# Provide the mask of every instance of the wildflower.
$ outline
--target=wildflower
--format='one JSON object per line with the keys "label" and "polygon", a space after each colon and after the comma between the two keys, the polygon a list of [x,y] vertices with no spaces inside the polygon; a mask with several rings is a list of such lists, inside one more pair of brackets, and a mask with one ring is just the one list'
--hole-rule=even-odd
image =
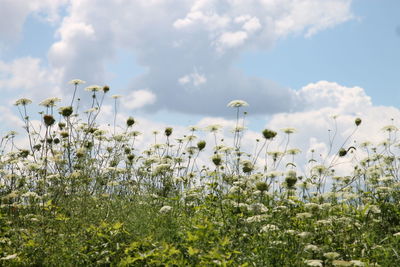
{"label": "wildflower", "polygon": [[264,226],[263,226],[261,230],[261,232],[267,232],[274,231],[278,231],[279,229],[276,225],[272,224],[268,224]]}
{"label": "wildflower", "polygon": [[100,91],[102,87],[98,85],[91,85],[85,88],[86,91],[95,92]]}
{"label": "wildflower", "polygon": [[253,172],[254,166],[251,161],[246,160],[242,162],[243,166],[242,169],[244,173],[250,173],[252,170]]}
{"label": "wildflower", "polygon": [[127,126],[127,127],[131,127],[133,124],[134,126],[135,120],[133,117],[129,117],[126,122]]}
{"label": "wildflower", "polygon": [[309,244],[305,246],[305,250],[308,251],[316,252],[320,250],[319,249],[318,246],[310,244]]}
{"label": "wildflower", "polygon": [[72,106],[67,106],[65,107],[60,107],[59,109],[59,113],[65,117],[69,117],[73,112],[73,110]]}
{"label": "wildflower", "polygon": [[286,177],[285,180],[286,184],[288,188],[293,188],[297,181],[297,176],[296,172],[291,170],[291,171],[288,172]]}
{"label": "wildflower", "polygon": [[296,132],[296,129],[292,128],[286,128],[282,129],[283,132],[287,134],[291,134]]}
{"label": "wildflower", "polygon": [[257,182],[256,185],[257,190],[262,191],[260,192],[268,191],[268,186],[266,182]]}
{"label": "wildflower", "polygon": [[343,157],[347,154],[347,150],[343,148],[341,148],[338,153],[339,157]]}
{"label": "wildflower", "polygon": [[216,154],[212,157],[212,162],[217,166],[221,165],[222,159],[220,155]]}
{"label": "wildflower", "polygon": [[94,112],[98,111],[99,108],[98,107],[95,107],[88,109],[84,112],[88,114]]}
{"label": "wildflower", "polygon": [[297,148],[295,148],[287,150],[287,154],[291,155],[295,155],[301,153],[301,150]]}
{"label": "wildflower", "polygon": [[221,125],[213,124],[215,125],[210,125],[205,128],[206,130],[210,132],[214,132],[214,133],[218,131],[222,126]]}
{"label": "wildflower", "polygon": [[14,104],[15,106],[19,106],[20,105],[25,106],[33,102],[29,99],[25,98],[21,98],[17,100]]}
{"label": "wildflower", "polygon": [[397,131],[398,131],[398,128],[396,126],[392,125],[388,125],[384,127],[383,126],[382,131],[392,132]]}
{"label": "wildflower", "polygon": [[394,237],[400,237],[400,232],[396,232],[398,233],[393,234]]}
{"label": "wildflower", "polygon": [[169,213],[172,209],[172,207],[167,205],[165,206],[164,206],[158,211],[161,213],[165,214]]}
{"label": "wildflower", "polygon": [[200,151],[204,149],[206,145],[206,142],[203,140],[202,140],[197,143],[197,147],[199,150]]}
{"label": "wildflower", "polygon": [[339,257],[340,255],[339,253],[335,252],[328,252],[323,254],[325,258],[332,260],[333,260]]}
{"label": "wildflower", "polygon": [[264,213],[268,211],[268,209],[264,204],[260,203],[253,203],[255,204],[251,204],[249,207],[250,210],[256,213]]}
{"label": "wildflower", "polygon": [[76,85],[83,84],[85,83],[85,81],[78,79],[74,79],[70,81],[67,83]]}
{"label": "wildflower", "polygon": [[43,116],[43,118],[44,122],[46,126],[50,126],[54,124],[55,122],[55,120],[53,116],[51,115],[47,115],[49,114]]}
{"label": "wildflower", "polygon": [[300,219],[303,219],[312,217],[312,214],[307,212],[303,212],[305,213],[300,213],[296,214],[296,217]]}
{"label": "wildflower", "polygon": [[353,263],[348,261],[340,260],[333,260],[332,263],[333,266],[353,266]]}
{"label": "wildflower", "polygon": [[298,234],[299,237],[303,239],[310,237],[312,234],[309,232],[302,232]]}
{"label": "wildflower", "polygon": [[264,221],[264,220],[268,219],[269,216],[267,215],[254,215],[256,216],[248,217],[246,220],[247,223],[260,222]]}
{"label": "wildflower", "polygon": [[322,261],[323,260],[317,260],[311,259],[313,260],[305,260],[305,264],[308,266],[321,267],[323,266]]}
{"label": "wildflower", "polygon": [[42,101],[39,105],[46,107],[53,107],[57,104],[55,103],[61,101],[61,99],[57,97],[50,97],[52,98],[48,98]]}
{"label": "wildflower", "polygon": [[349,261],[354,265],[352,266],[361,266],[359,267],[365,266],[365,263],[359,260],[353,260]]}
{"label": "wildflower", "polygon": [[277,134],[277,132],[267,129],[264,129],[262,132],[264,138],[268,140],[273,139]]}
{"label": "wildflower", "polygon": [[10,255],[0,258],[0,260],[12,260],[17,258],[17,254],[13,254],[11,255]]}
{"label": "wildflower", "polygon": [[167,137],[168,137],[172,134],[173,130],[173,128],[169,127],[167,127],[167,129],[166,127],[164,132]]}
{"label": "wildflower", "polygon": [[111,96],[113,99],[117,99],[122,97],[122,95],[113,95]]}
{"label": "wildflower", "polygon": [[227,106],[228,107],[232,107],[237,108],[245,106],[248,106],[248,103],[246,101],[240,100],[234,100],[230,102],[229,102]]}

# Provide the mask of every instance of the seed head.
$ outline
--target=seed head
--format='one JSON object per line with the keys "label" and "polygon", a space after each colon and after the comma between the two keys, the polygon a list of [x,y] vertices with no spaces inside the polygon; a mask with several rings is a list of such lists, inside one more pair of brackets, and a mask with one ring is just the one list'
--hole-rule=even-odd
{"label": "seed head", "polygon": [[343,157],[346,156],[347,152],[347,150],[343,148],[340,149],[338,155],[339,153],[339,157]]}
{"label": "seed head", "polygon": [[55,120],[53,116],[48,114],[47,114],[43,116],[43,118],[45,125],[49,127],[50,126],[54,124],[55,122]]}
{"label": "seed head", "polygon": [[68,117],[73,113],[73,109],[72,106],[65,106],[67,107],[63,107],[59,108],[59,113],[63,115],[64,117]]}
{"label": "seed head", "polygon": [[288,188],[293,188],[297,181],[297,175],[295,171],[289,171],[287,174],[286,178],[285,179],[286,185],[287,183]]}
{"label": "seed head", "polygon": [[274,138],[277,134],[277,132],[267,129],[264,129],[262,133],[265,139],[269,140]]}
{"label": "seed head", "polygon": [[135,119],[133,117],[129,117],[126,122],[128,128],[129,127],[130,127],[135,124]]}
{"label": "seed head", "polygon": [[206,145],[206,142],[203,140],[202,140],[197,143],[197,147],[199,150],[200,151],[204,149]]}
{"label": "seed head", "polygon": [[217,166],[221,165],[222,160],[220,156],[220,155],[217,154],[213,156],[212,159],[213,163]]}
{"label": "seed head", "polygon": [[102,91],[103,89],[104,94],[105,93],[109,92],[110,88],[108,85],[104,85],[106,86],[103,86]]}
{"label": "seed head", "polygon": [[173,130],[173,128],[169,127],[167,127],[164,132],[167,137],[168,137],[172,134]]}
{"label": "seed head", "polygon": [[355,121],[355,125],[358,126],[360,125],[362,121],[361,118],[356,118]]}

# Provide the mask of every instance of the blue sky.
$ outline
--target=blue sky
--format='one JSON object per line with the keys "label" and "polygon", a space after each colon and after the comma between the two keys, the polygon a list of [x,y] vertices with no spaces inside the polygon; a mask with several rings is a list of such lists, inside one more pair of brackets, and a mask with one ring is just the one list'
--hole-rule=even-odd
{"label": "blue sky", "polygon": [[396,0],[334,0],[266,1],[256,0],[237,2],[208,0],[176,1],[124,1],[74,0],[18,1],[0,0],[2,7],[0,23],[0,89],[3,96],[0,104],[3,110],[11,113],[15,112],[12,102],[22,96],[30,97],[37,102],[47,97],[56,95],[66,99],[71,98],[71,88],[66,81],[75,78],[86,80],[88,84],[110,84],[113,94],[124,95],[121,106],[126,115],[134,114],[145,119],[173,125],[190,125],[198,123],[206,117],[215,121],[233,118],[226,105],[229,100],[240,98],[249,102],[250,128],[256,130],[273,125],[280,116],[286,116],[288,124],[295,124],[299,117],[303,119],[315,115],[339,113],[350,115],[376,113],[375,108],[383,106],[391,117],[397,117],[400,79],[400,20],[398,16],[400,2]]}

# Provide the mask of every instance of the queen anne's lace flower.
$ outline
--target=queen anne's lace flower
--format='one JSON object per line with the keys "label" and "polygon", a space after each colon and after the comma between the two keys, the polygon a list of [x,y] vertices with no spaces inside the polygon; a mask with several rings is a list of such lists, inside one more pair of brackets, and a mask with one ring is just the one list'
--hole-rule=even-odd
{"label": "queen anne's lace flower", "polygon": [[227,106],[228,107],[232,107],[237,108],[239,107],[248,106],[248,103],[246,101],[240,100],[234,100],[230,102],[229,102]]}

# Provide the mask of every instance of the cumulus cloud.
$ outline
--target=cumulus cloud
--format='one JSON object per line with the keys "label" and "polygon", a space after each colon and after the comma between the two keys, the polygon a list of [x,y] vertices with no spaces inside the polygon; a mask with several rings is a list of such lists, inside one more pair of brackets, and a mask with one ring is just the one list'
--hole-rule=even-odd
{"label": "cumulus cloud", "polygon": [[0,92],[12,92],[16,95],[20,94],[24,96],[33,98],[37,100],[45,97],[49,97],[49,95],[62,97],[62,91],[58,84],[59,84],[61,75],[59,71],[55,70],[50,70],[42,65],[41,59],[29,57],[25,57],[23,58],[19,58],[9,62],[0,61]]}
{"label": "cumulus cloud", "polygon": [[[325,158],[327,163],[332,160],[342,145],[346,147],[359,144],[368,141],[377,144],[381,142],[387,138],[387,134],[381,130],[383,127],[392,123],[391,118],[396,122],[400,122],[400,110],[394,107],[380,106],[376,106],[372,105],[370,97],[366,95],[363,89],[359,87],[346,87],[332,82],[322,81],[310,84],[302,88],[298,93],[305,103],[305,110],[291,113],[281,113],[273,115],[265,127],[275,130],[279,130],[288,127],[292,127],[298,130],[291,137],[290,146],[298,148],[303,151],[303,156],[299,157],[300,166],[305,166],[309,158],[311,149],[315,150],[316,159],[322,162]],[[350,165],[343,164],[339,164],[338,168],[348,173]],[[357,117],[362,119],[361,125],[357,128],[354,122]],[[352,137],[344,143],[350,135]],[[348,161],[347,157],[344,161]],[[351,134],[355,131],[354,135]]]}
{"label": "cumulus cloud", "polygon": [[68,2],[68,0],[1,0],[0,17],[0,44],[6,42],[6,43],[14,41],[18,38],[21,32],[23,25],[25,21],[28,16],[33,14],[47,21],[52,22],[59,20],[60,16],[60,8]]}
{"label": "cumulus cloud", "polygon": [[157,105],[145,106],[150,110],[166,109],[188,113],[209,114],[226,114],[225,104],[233,99],[243,99],[252,104],[254,113],[270,113],[294,110],[298,105],[298,96],[294,91],[262,78],[248,76],[235,66],[236,61],[242,52],[248,49],[267,49],[273,46],[276,40],[291,34],[299,34],[310,36],[320,31],[352,19],[351,0],[303,0],[273,1],[251,0],[247,1],[207,0],[150,1],[146,0],[129,1],[71,0],[69,11],[57,32],[59,39],[49,50],[49,59],[52,66],[62,71],[65,82],[72,77],[80,77],[91,83],[102,83],[107,79],[106,64],[115,57],[117,49],[128,49],[136,55],[137,63],[146,70],[141,76],[134,77],[128,91],[132,91],[138,88],[148,88],[157,95]]}
{"label": "cumulus cloud", "polygon": [[129,110],[138,109],[150,104],[153,104],[156,100],[156,95],[150,91],[145,89],[141,90],[137,90],[132,92],[127,96],[122,98],[121,101],[123,107]]}

